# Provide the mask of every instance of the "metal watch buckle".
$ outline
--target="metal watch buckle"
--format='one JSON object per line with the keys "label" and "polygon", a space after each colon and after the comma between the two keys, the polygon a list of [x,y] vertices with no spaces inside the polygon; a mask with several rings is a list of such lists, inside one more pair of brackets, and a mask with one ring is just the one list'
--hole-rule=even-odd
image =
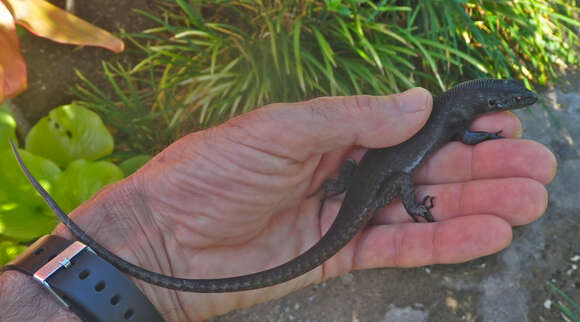
{"label": "metal watch buckle", "polygon": [[69,309],[70,306],[62,297],[53,290],[51,286],[46,280],[55,273],[61,269],[67,269],[71,264],[71,260],[83,250],[86,249],[94,253],[91,248],[82,243],[78,241],[75,241],[60,253],[39,269],[35,272],[33,276],[37,280],[47,289],[64,305]]}

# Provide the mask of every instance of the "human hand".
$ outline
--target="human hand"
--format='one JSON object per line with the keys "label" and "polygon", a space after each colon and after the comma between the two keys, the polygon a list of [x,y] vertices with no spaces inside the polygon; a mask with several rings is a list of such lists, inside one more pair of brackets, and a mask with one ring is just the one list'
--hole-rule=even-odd
{"label": "human hand", "polygon": [[[414,89],[401,94],[385,97],[356,96],[322,98],[294,104],[276,104],[254,111],[211,129],[191,134],[175,142],[132,176],[103,190],[97,196],[70,214],[87,232],[106,247],[132,263],[171,276],[193,278],[221,278],[253,273],[282,264],[302,253],[316,243],[331,224],[340,206],[341,197],[330,199],[319,217],[319,200],[305,197],[334,174],[342,161],[348,157],[359,159],[365,151],[360,146],[377,148],[395,145],[409,138],[422,127],[431,109],[431,96],[424,89]],[[219,294],[206,294],[178,292],[135,281],[167,320],[193,320],[206,318],[281,296],[307,285],[357,269],[380,267],[404,267],[443,263],[457,263],[496,252],[507,246],[511,239],[511,226],[529,223],[544,212],[548,196],[543,185],[552,179],[556,166],[555,158],[546,148],[532,141],[504,139],[488,141],[471,147],[453,142],[436,153],[415,175],[418,195],[433,195],[437,197],[433,213],[436,223],[413,223],[398,201],[378,211],[371,223],[337,254],[319,267],[300,277],[279,285],[257,290]],[[500,130],[505,137],[517,137],[522,130],[518,120],[511,112],[483,116],[474,122],[472,129],[493,132]],[[60,225],[56,232],[66,237],[73,237]]]}

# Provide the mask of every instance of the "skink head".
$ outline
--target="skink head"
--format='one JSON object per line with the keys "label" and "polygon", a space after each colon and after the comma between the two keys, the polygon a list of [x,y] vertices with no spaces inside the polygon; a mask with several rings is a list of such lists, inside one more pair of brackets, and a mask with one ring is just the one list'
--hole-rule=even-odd
{"label": "skink head", "polygon": [[492,81],[500,82],[497,87],[495,87],[486,94],[487,102],[487,108],[489,112],[505,110],[509,110],[522,108],[526,106],[534,104],[538,99],[535,93],[529,90],[518,81],[514,80],[494,80]]}
{"label": "skink head", "polygon": [[468,112],[472,112],[475,117],[480,114],[505,110],[519,109],[537,102],[537,97],[535,93],[527,89],[523,84],[516,80],[492,79],[477,79],[460,83],[436,98],[435,105],[445,107],[455,110],[463,110],[469,106]]}

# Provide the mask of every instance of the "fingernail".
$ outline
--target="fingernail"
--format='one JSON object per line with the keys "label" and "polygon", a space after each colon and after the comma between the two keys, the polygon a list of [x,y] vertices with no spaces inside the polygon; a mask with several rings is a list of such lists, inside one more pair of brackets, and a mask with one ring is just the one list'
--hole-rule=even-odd
{"label": "fingernail", "polygon": [[431,96],[428,91],[422,88],[412,88],[402,93],[398,94],[399,103],[398,105],[399,109],[403,112],[408,113],[418,112],[426,109],[430,104]]}

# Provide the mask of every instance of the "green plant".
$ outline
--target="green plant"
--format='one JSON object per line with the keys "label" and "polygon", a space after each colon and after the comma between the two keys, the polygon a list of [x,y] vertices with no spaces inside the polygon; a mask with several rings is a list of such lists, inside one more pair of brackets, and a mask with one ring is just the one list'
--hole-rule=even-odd
{"label": "green plant", "polygon": [[145,57],[139,64],[129,67],[104,63],[104,69],[116,96],[112,99],[81,74],[82,84],[74,89],[82,105],[101,112],[108,123],[122,133],[122,150],[152,153],[158,150],[185,132],[209,126],[232,116],[272,102],[301,100],[321,95],[390,94],[419,84],[437,93],[461,80],[485,76],[519,78],[528,84],[542,84],[555,77],[557,69],[578,63],[575,53],[577,37],[571,28],[580,24],[571,17],[577,12],[574,3],[557,0],[504,1],[470,0],[434,1],[430,0],[380,1],[356,0],[297,1],[263,0],[227,1],[175,0],[162,2],[159,16],[141,12],[160,26],[126,36],[141,49]]}
{"label": "green plant", "polygon": [[580,304],[577,303],[565,293],[557,287],[552,283],[548,283],[551,291],[553,293],[563,300],[563,302],[559,302],[554,305],[560,310],[563,315],[569,319],[569,321],[576,322],[580,322],[580,308]]}
{"label": "green plant", "polygon": [[14,97],[26,89],[27,85],[26,65],[22,56],[19,51],[19,45],[17,37],[15,24],[21,25],[37,36],[44,37],[60,43],[95,46],[100,46],[116,52],[124,51],[124,42],[105,31],[96,27],[81,19],[43,0],[0,0],[0,49],[0,98],[0,102],[6,97]]}
{"label": "green plant", "polygon": [[[105,127],[98,115],[82,107],[70,104],[56,108],[38,122],[26,136],[26,150],[18,149],[24,162],[43,187],[50,193],[64,211],[68,212],[89,198],[104,186],[121,179],[136,169],[148,160],[144,157],[125,161],[124,171],[110,161],[102,159],[110,156],[113,146],[112,136]],[[38,237],[51,231],[58,222],[56,218],[23,175],[8,145],[8,139],[16,140],[14,120],[5,106],[0,105],[0,179],[0,265],[11,259],[24,249],[24,245]]]}

